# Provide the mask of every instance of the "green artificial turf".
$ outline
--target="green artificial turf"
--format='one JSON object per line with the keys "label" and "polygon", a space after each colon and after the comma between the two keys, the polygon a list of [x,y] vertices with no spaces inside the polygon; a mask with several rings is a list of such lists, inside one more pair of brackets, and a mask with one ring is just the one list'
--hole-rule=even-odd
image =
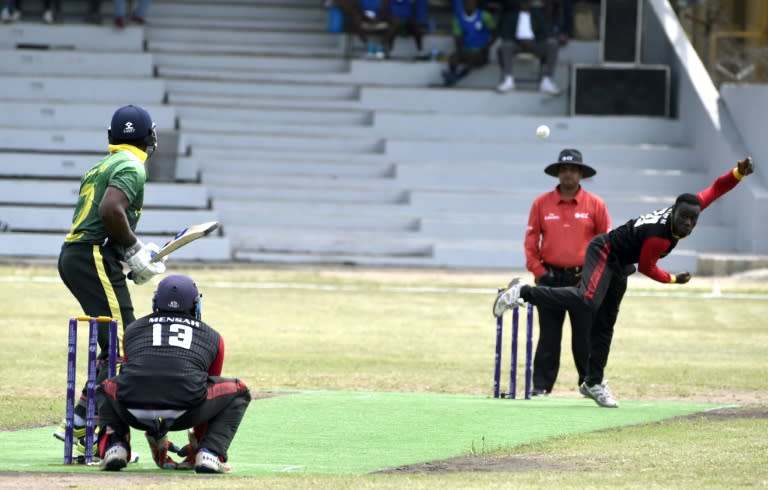
{"label": "green artificial turf", "polygon": [[[576,398],[535,398],[531,400],[508,400],[474,396],[416,393],[307,391],[285,394],[252,402],[230,449],[230,460],[234,474],[239,476],[270,473],[343,474],[364,474],[381,469],[471,454],[480,454],[565,435],[629,425],[648,423],[716,408],[713,404],[658,401],[621,400],[620,409],[600,409],[591,400]],[[62,464],[62,444],[51,436],[55,426],[23,430],[0,432],[0,471],[38,472],[43,471],[98,471],[81,465],[67,466]],[[122,471],[139,472],[162,472],[152,463],[143,435],[133,431],[133,448],[141,454],[141,460]],[[171,438],[176,442],[183,443],[186,435],[176,433]]]}

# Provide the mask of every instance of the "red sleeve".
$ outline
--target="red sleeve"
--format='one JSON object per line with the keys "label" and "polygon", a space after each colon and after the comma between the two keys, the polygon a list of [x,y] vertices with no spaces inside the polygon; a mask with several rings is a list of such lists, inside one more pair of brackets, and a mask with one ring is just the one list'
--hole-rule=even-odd
{"label": "red sleeve", "polygon": [[524,245],[526,260],[526,268],[537,278],[548,271],[542,264],[540,245],[541,233],[541,226],[539,218],[539,209],[540,199],[536,199],[533,203],[529,214],[529,218],[524,241]]}
{"label": "red sleeve", "polygon": [[649,237],[643,244],[640,253],[638,264],[638,270],[642,273],[650,278],[662,283],[669,283],[671,276],[668,272],[658,267],[657,262],[665,252],[669,249],[671,242],[667,239],[659,237]]}
{"label": "red sleeve", "polygon": [[222,336],[220,335],[218,354],[209,368],[208,373],[211,376],[220,376],[222,371],[224,358],[224,341]]}
{"label": "red sleeve", "polygon": [[701,204],[701,210],[703,210],[720,197],[735,187],[740,181],[734,174],[734,170],[732,169],[719,177],[707,188],[701,191],[697,195]]}

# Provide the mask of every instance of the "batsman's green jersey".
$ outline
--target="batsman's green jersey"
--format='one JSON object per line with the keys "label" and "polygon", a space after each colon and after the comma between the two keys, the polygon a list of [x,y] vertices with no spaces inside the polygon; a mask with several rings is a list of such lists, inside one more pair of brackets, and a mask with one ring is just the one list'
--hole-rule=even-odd
{"label": "batsman's green jersey", "polygon": [[148,157],[146,153],[130,145],[109,145],[110,154],[95,165],[82,176],[78,201],[75,209],[71,228],[65,239],[65,243],[87,243],[94,244],[103,243],[108,236],[99,214],[99,206],[108,187],[114,187],[122,191],[128,199],[129,205],[126,212],[130,227],[134,232],[142,211],[144,195],[144,185],[147,177],[144,163]]}

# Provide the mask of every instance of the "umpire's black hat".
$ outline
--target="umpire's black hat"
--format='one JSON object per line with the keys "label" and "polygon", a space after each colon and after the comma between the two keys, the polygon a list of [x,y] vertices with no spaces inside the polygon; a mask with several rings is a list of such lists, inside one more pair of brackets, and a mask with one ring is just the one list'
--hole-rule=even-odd
{"label": "umpire's black hat", "polygon": [[596,170],[582,161],[582,156],[581,152],[575,149],[565,149],[560,152],[557,162],[549,164],[544,170],[546,174],[556,177],[558,177],[559,169],[560,164],[566,164],[579,165],[582,170],[582,177],[587,178],[596,175]]}

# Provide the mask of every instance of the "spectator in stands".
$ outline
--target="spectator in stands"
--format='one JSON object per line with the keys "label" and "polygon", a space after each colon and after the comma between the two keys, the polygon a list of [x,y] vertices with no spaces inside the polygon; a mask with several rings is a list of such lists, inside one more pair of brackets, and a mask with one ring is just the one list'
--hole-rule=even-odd
{"label": "spectator in stands", "polygon": [[496,23],[491,14],[477,7],[477,0],[463,0],[463,9],[461,13],[454,16],[452,28],[455,44],[455,50],[449,58],[449,68],[442,73],[444,86],[453,86],[468,74],[472,69],[483,66],[488,63],[490,46],[496,41]]}
{"label": "spectator in stands", "polygon": [[16,22],[20,20],[22,15],[21,8],[21,0],[7,0],[5,4],[0,12],[0,19],[4,22],[8,23],[12,22]]}
{"label": "spectator in stands", "polygon": [[[138,0],[137,4],[131,14],[130,21],[135,24],[142,25],[146,24],[146,15],[151,4],[151,0]],[[126,23],[126,17],[128,10],[126,0],[115,0],[114,3],[115,12],[114,23],[116,27],[121,28],[125,27]]]}
{"label": "spectator in stands", "polygon": [[559,89],[553,80],[558,57],[559,41],[552,20],[557,0],[505,0],[502,13],[501,30],[502,43],[498,50],[498,55],[502,79],[496,90],[502,93],[510,91],[516,87],[513,75],[514,56],[522,52],[532,53],[539,58],[541,65],[541,78],[539,86],[540,91],[553,95],[559,94]]}
{"label": "spectator in stands", "polygon": [[389,19],[390,17],[390,0],[340,0],[340,6],[344,14],[345,20],[349,29],[356,33],[360,40],[366,47],[366,58],[377,59],[383,59],[385,55],[384,47],[369,40],[369,33],[374,32],[386,33],[390,27]]}
{"label": "spectator in stands", "polygon": [[42,19],[44,23],[49,24],[53,23],[57,18],[60,18],[61,12],[61,0],[45,0],[43,4],[44,7],[44,11],[42,15]]}
{"label": "spectator in stands", "polygon": [[394,40],[398,33],[403,30],[412,35],[418,52],[416,58],[419,59],[428,59],[430,54],[423,51],[423,34],[422,27],[426,21],[426,0],[390,0],[390,13],[387,19],[388,27],[383,36],[383,42],[386,56],[389,57],[394,45]]}
{"label": "spectator in stands", "polygon": [[[581,153],[573,149],[565,149],[560,152],[557,162],[548,165],[544,170],[546,174],[558,178],[559,182],[555,189],[539,196],[531,206],[524,244],[527,268],[533,275],[536,285],[555,287],[576,286],[580,281],[586,248],[592,238],[599,234],[608,232],[611,226],[609,214],[603,200],[596,195],[586,191],[580,184],[582,178],[595,176],[596,171],[582,161]],[[558,377],[561,354],[562,332],[566,311],[570,319],[571,329],[571,349],[578,376],[578,387],[583,383],[587,372],[589,352],[589,337],[592,320],[591,312],[576,308],[538,306],[539,334],[533,366],[533,396],[549,395]]]}

